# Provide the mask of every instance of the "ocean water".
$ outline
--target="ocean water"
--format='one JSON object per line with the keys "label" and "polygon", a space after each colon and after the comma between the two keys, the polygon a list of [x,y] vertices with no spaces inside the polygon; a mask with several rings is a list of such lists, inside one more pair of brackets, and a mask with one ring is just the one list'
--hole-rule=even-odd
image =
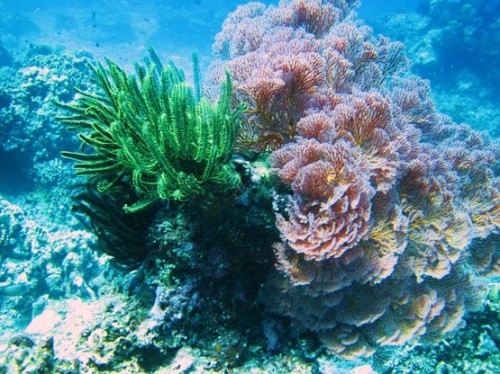
{"label": "ocean water", "polygon": [[[329,29],[322,35],[320,13],[305,19],[270,16],[261,7],[227,18],[248,0],[0,1],[0,373],[466,373],[500,373],[500,287],[500,92],[500,2],[495,0],[452,0],[364,1],[351,12],[339,10],[334,22],[351,25],[337,31],[353,48],[324,42]],[[200,74],[203,93],[213,101],[224,96],[220,86],[225,70],[233,77],[233,98],[224,117],[229,125],[194,131],[173,125],[154,138],[143,123],[157,123],[164,106],[140,105],[124,91],[108,97],[90,67],[111,60],[127,74],[147,74],[148,62],[156,62],[151,46],[166,67],[169,60],[185,72],[187,84],[194,86]],[[324,68],[332,47],[349,61],[350,78],[343,77],[341,63],[320,78],[314,72]],[[315,113],[325,115],[336,129],[306,132],[303,118]],[[286,82],[259,102],[259,79]],[[302,54],[310,39],[300,33],[314,34],[321,63]],[[368,124],[358,132],[337,124],[350,117],[356,125],[372,117],[376,132]],[[298,40],[300,46],[283,57],[279,44]],[[317,6],[322,0],[282,1],[282,5]],[[255,34],[275,41],[264,47],[250,46]],[[254,11],[265,19],[254,29],[245,23]],[[173,168],[157,169],[167,150],[178,155],[167,160]],[[156,93],[168,86],[150,71]],[[331,163],[327,172],[312,171],[317,162]],[[278,24],[295,32],[284,38],[274,27]],[[338,7],[355,1],[322,1]],[[320,95],[327,85],[339,96]],[[305,143],[319,155],[306,157]],[[297,73],[304,60],[312,71]],[[107,113],[119,101],[120,115]],[[241,101],[247,106],[241,113],[232,112]],[[203,138],[210,149],[206,156],[200,149]],[[277,1],[260,1],[267,7],[279,7]],[[198,55],[199,69],[193,68],[193,51]],[[238,123],[238,134],[226,127]],[[200,100],[196,91],[189,107]],[[95,99],[85,104],[85,92]],[[181,146],[162,146],[174,140]],[[136,117],[139,125],[126,127]],[[295,84],[294,75],[305,79]]]}
{"label": "ocean water", "polygon": [[[212,43],[226,16],[238,6],[247,3],[243,1],[215,1],[193,0],[179,3],[175,1],[79,1],[70,3],[63,1],[28,1],[20,3],[15,1],[7,0],[1,3],[3,18],[2,27],[4,43],[11,42],[21,49],[32,43],[38,43],[65,47],[70,50],[84,49],[90,51],[98,58],[109,57],[129,65],[134,61],[143,57],[146,46],[153,45],[163,57],[184,62],[193,50],[197,50],[208,63],[210,59]],[[370,19],[392,12],[409,12],[415,10],[418,0],[395,2],[388,1],[363,3],[359,10],[360,18]],[[277,4],[277,1],[262,1],[267,5]]]}

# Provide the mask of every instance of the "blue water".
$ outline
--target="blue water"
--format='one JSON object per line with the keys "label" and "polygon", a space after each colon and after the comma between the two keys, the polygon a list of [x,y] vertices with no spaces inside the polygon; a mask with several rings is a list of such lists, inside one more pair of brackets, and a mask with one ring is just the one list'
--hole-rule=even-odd
{"label": "blue water", "polygon": [[[66,1],[34,0],[30,1],[2,0],[0,5],[2,42],[24,48],[31,43],[43,43],[56,46],[63,46],[69,50],[84,49],[90,51],[98,58],[106,56],[128,64],[143,57],[146,45],[153,45],[163,57],[183,62],[192,50],[198,50],[206,62],[209,58],[211,45],[226,16],[238,6],[248,1],[235,0],[135,1],[108,1],[88,0]],[[398,1],[380,1],[370,0],[364,2],[359,9],[360,17],[368,20],[392,12],[408,12],[414,10],[418,0]],[[279,3],[267,0],[261,2],[267,5]]]}

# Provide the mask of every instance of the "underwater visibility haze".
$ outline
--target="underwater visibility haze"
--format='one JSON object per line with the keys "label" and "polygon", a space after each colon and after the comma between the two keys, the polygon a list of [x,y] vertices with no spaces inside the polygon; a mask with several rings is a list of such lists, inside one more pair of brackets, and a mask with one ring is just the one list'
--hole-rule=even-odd
{"label": "underwater visibility haze", "polygon": [[415,0],[409,1],[289,0],[257,2],[212,0],[160,1],[0,1],[0,373],[500,373],[500,100],[499,89],[500,2],[493,0]]}

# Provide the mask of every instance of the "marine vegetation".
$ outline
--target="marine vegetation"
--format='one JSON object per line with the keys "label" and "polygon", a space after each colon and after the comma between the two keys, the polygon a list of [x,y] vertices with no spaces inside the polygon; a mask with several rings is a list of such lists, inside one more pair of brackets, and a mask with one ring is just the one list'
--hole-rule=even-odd
{"label": "marine vegetation", "polygon": [[130,75],[109,59],[106,65],[91,66],[101,93],[78,90],[79,98],[74,102],[60,105],[74,114],[58,117],[70,130],[79,131],[79,138],[86,150],[78,152],[62,152],[63,156],[77,161],[75,168],[77,173],[97,182],[97,189],[101,192],[113,191],[124,182],[132,184],[139,195],[138,200],[124,207],[125,211],[131,213],[142,210],[160,199],[182,201],[191,196],[202,194],[212,189],[230,189],[238,185],[239,178],[231,163],[235,136],[242,107],[231,109],[232,83],[229,73],[222,84],[218,103],[214,104],[199,95],[199,67],[194,54],[195,90],[185,82],[184,73],[171,62],[163,66],[154,51],[150,49],[151,59],[147,59],[145,66],[135,64],[135,75]]}

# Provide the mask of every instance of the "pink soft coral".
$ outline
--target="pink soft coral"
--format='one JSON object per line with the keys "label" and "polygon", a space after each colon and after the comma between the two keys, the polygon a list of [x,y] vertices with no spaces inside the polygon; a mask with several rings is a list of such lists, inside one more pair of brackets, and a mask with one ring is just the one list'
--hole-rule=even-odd
{"label": "pink soft coral", "polygon": [[303,254],[306,260],[320,260],[332,257],[338,257],[358,243],[368,230],[370,224],[371,202],[374,191],[353,154],[350,146],[342,142],[337,142],[333,145],[319,142],[313,139],[305,139],[288,145],[273,153],[272,162],[278,170],[278,174],[284,182],[291,185],[296,197],[292,199],[287,213],[288,220],[282,214],[278,215],[277,225],[288,245],[298,253]]}
{"label": "pink soft coral", "polygon": [[289,0],[269,9],[256,3],[241,7],[227,19],[213,49],[220,59],[213,64],[208,89],[216,84],[226,68],[231,72],[235,83],[235,100],[246,102],[248,108],[240,135],[240,149],[271,152],[270,160],[275,173],[290,190],[289,196],[276,196],[277,224],[283,240],[274,247],[279,271],[268,284],[263,297],[271,310],[290,316],[297,329],[315,331],[328,348],[347,357],[373,354],[376,345],[401,344],[418,335],[432,341],[460,326],[464,313],[479,306],[485,290],[480,277],[499,272],[500,195],[498,178],[500,147],[485,136],[436,112],[432,102],[428,83],[409,74],[402,44],[391,42],[385,37],[373,37],[369,28],[356,20],[350,11],[355,2],[339,0]]}

